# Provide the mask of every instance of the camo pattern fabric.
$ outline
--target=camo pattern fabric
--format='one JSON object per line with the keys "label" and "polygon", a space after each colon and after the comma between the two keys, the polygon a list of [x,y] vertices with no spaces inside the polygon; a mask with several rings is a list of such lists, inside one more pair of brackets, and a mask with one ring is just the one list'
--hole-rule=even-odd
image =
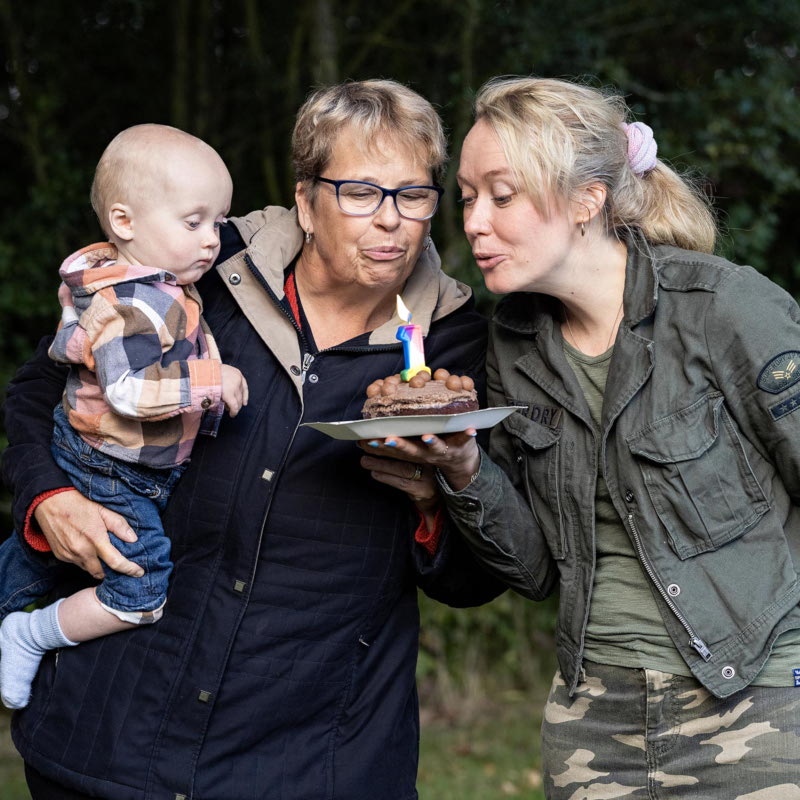
{"label": "camo pattern fabric", "polygon": [[585,662],[581,682],[572,698],[559,671],[555,675],[545,709],[542,727],[542,755],[545,792],[548,800],[606,800],[612,798],[648,798],[658,800],[800,800],[800,687],[750,687],[723,699],[715,698],[696,679],[648,669],[632,669]]}

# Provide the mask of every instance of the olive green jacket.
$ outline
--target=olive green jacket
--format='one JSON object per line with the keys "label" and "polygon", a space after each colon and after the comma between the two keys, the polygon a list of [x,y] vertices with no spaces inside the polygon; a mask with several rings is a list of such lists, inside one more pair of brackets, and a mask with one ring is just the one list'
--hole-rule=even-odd
{"label": "olive green jacket", "polygon": [[629,248],[622,322],[611,361],[600,429],[593,421],[579,385],[563,354],[559,303],[544,295],[519,293],[503,298],[493,319],[488,360],[489,403],[525,405],[493,430],[489,457],[483,454],[479,473],[468,487],[454,494],[443,484],[450,514],[480,558],[518,593],[540,600],[559,587],[560,602],[556,641],[560,668],[572,692],[578,682],[595,565],[594,503],[597,474],[601,469],[615,507],[650,580],[667,630],[693,673],[714,694],[723,698],[745,687],[761,669],[778,634],[800,624],[800,310],[790,296],[750,267],[736,266],[718,257],[640,242]]}

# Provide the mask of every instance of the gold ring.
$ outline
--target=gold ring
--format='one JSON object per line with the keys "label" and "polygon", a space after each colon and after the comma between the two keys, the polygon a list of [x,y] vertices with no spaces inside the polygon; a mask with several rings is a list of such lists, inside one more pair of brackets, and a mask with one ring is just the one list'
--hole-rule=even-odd
{"label": "gold ring", "polygon": [[409,479],[415,481],[421,480],[422,474],[422,469],[421,465],[416,465],[415,471]]}

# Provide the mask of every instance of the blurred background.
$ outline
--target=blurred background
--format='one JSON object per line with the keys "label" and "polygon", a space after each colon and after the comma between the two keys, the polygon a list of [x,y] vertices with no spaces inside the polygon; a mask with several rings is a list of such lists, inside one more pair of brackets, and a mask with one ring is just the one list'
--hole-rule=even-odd
{"label": "blurred background", "polygon": [[[695,174],[714,200],[724,232],[718,251],[736,262],[751,264],[797,296],[800,289],[800,4],[795,0],[753,0],[655,3],[638,0],[399,0],[378,3],[361,0],[170,0],[71,0],[0,0],[0,49],[4,74],[0,95],[0,386],[4,386],[41,337],[58,322],[57,271],[64,256],[101,236],[87,199],[94,166],[105,145],[119,130],[142,121],[172,124],[202,137],[219,150],[234,178],[233,215],[269,204],[291,205],[294,184],[287,150],[295,112],[312,87],[350,78],[386,77],[407,83],[435,103],[448,128],[453,164],[471,117],[471,99],[484,80],[499,73],[581,78],[595,86],[614,86],[626,96],[635,114],[654,129],[662,158]],[[456,611],[424,601],[419,674],[423,712],[421,800],[541,798],[538,753],[539,716],[554,667],[552,637],[555,601],[537,605],[508,594],[480,610]],[[475,286],[481,308],[490,314],[495,298],[486,293],[463,237],[452,168],[433,232],[447,272]],[[8,716],[0,715],[0,800],[27,799],[7,730]],[[0,495],[0,536],[10,531],[8,494]]]}

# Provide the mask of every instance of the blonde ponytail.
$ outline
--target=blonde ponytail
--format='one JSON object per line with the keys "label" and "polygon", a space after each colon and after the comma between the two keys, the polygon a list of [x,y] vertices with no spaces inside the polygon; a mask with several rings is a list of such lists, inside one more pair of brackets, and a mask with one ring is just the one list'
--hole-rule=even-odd
{"label": "blonde ponytail", "polygon": [[547,214],[553,199],[571,199],[584,187],[599,181],[606,186],[605,222],[608,233],[622,239],[639,230],[652,244],[666,244],[706,252],[713,251],[717,228],[708,200],[688,178],[679,175],[661,160],[642,174],[635,174],[628,157],[628,143],[624,125],[630,118],[630,112],[622,97],[563,80],[513,77],[492,79],[480,89],[475,102],[476,120],[484,119],[494,130],[520,186],[530,197],[540,212]]}
{"label": "blonde ponytail", "polygon": [[617,227],[631,227],[625,221],[638,218],[636,225],[642,232],[646,239],[654,244],[669,244],[686,249],[710,253],[714,250],[717,233],[715,220],[706,197],[687,176],[681,176],[660,160],[655,168],[640,178],[642,185],[641,200],[634,209],[627,210],[626,203],[627,197],[618,191],[616,201]]}

